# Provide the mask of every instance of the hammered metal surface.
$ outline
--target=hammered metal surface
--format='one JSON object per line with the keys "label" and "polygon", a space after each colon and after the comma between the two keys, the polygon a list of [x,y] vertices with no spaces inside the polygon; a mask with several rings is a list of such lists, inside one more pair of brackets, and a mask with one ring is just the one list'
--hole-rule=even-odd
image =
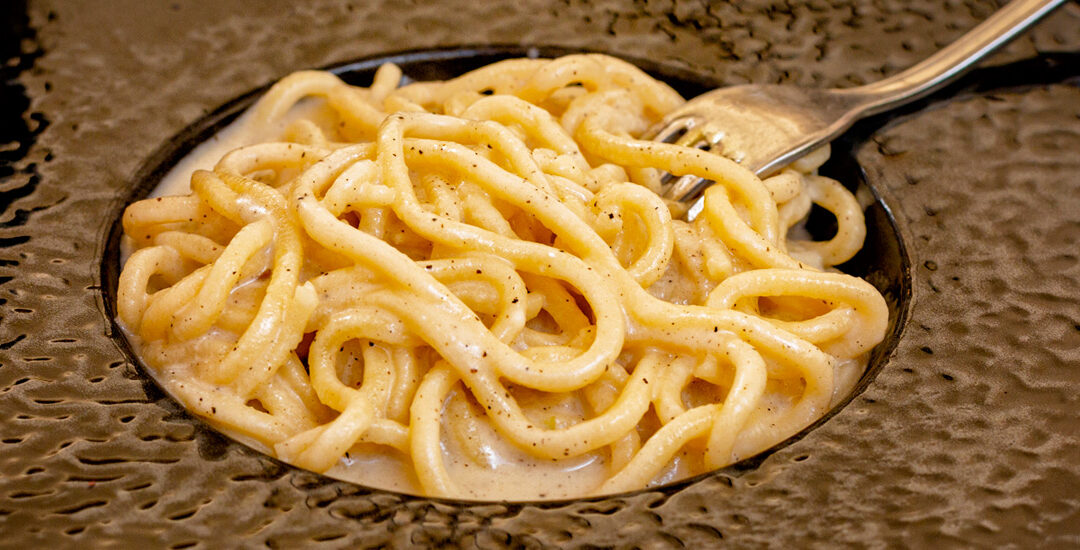
{"label": "hammered metal surface", "polygon": [[[868,389],[829,421],[752,469],[665,490],[562,504],[468,504],[407,497],[369,490],[293,469],[226,440],[187,415],[136,370],[113,343],[100,292],[100,262],[105,235],[139,168],[163,142],[219,104],[296,69],[324,66],[387,51],[466,44],[542,44],[592,49],[652,60],[735,83],[749,81],[841,86],[870,81],[914,63],[987,16],[996,6],[988,1],[746,1],[732,5],[702,2],[347,2],[119,1],[93,6],[56,0],[4,9],[21,40],[4,65],[5,103],[4,135],[16,140],[0,154],[0,547],[369,547],[373,546],[564,547],[858,546],[1073,547],[1080,545],[1080,259],[1080,66],[1075,55],[1057,58],[1057,79],[1027,87],[982,89],[925,107],[876,131],[856,156],[899,220],[915,267],[911,321],[895,353]],[[1080,12],[1074,2],[995,58],[996,65],[1051,52],[1080,52]],[[1014,70],[1017,85],[1040,79]],[[29,106],[8,100],[17,87]]]}

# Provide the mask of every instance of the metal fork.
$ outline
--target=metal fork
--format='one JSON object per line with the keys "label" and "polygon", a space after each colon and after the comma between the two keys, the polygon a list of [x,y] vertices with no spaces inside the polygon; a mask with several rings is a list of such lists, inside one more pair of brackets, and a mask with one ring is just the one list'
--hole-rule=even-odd
{"label": "metal fork", "polygon": [[[672,112],[645,134],[644,138],[710,150],[731,158],[764,178],[838,136],[858,119],[901,106],[933,92],[964,73],[984,57],[1009,41],[1032,24],[1062,4],[1066,0],[1013,0],[959,39],[912,67],[891,77],[867,85],[845,89],[816,89],[782,85],[744,85],[722,88],[701,95]],[[713,181],[692,175],[676,176],[664,174],[664,197],[685,202],[697,199],[685,216],[692,221],[703,208],[702,193]]]}

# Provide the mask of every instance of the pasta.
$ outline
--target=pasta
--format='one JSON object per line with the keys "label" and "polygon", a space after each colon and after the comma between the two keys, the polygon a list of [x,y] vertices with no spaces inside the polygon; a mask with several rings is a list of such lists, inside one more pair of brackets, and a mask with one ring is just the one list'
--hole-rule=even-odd
{"label": "pasta", "polygon": [[[816,174],[827,148],[764,180],[720,155],[635,138],[684,100],[669,87],[615,57],[589,55],[502,61],[447,81],[400,85],[401,69],[384,64],[369,88],[349,86],[328,72],[295,72],[274,85],[230,131],[229,152],[193,153],[188,190],[132,203],[122,217],[128,256],[118,283],[118,316],[142,358],[163,386],[190,411],[266,452],[300,467],[370,485],[430,496],[493,499],[561,498],[635,490],[721,467],[765,450],[812,423],[851,388],[886,329],[888,308],[874,286],[831,268],[856,254],[866,233],[861,206],[841,184]],[[692,224],[679,220],[685,206],[660,199],[662,172],[711,178],[703,212]],[[813,203],[836,215],[838,232],[826,242],[795,238]]]}

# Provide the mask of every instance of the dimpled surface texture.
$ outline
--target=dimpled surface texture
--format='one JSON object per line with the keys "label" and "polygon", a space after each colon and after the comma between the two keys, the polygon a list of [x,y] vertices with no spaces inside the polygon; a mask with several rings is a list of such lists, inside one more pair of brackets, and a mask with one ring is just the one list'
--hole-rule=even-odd
{"label": "dimpled surface texture", "polygon": [[[895,353],[868,389],[821,427],[747,471],[717,474],[691,484],[619,497],[546,504],[472,504],[407,497],[369,490],[282,465],[217,435],[166,397],[115,347],[102,301],[100,270],[104,238],[142,163],[169,138],[220,104],[290,72],[393,51],[465,44],[539,44],[588,49],[643,58],[730,82],[783,82],[821,86],[851,86],[897,72],[960,35],[997,8],[992,1],[845,0],[711,2],[474,2],[246,2],[219,0],[148,2],[125,0],[87,6],[77,2],[37,1],[9,12],[21,23],[22,39],[3,69],[30,102],[15,118],[24,132],[0,154],[0,547],[321,548],[458,546],[483,548],[824,547],[1076,547],[1080,541],[1080,206],[1080,92],[1076,57],[1049,82],[1031,82],[1018,71],[1014,87],[980,87],[909,113],[873,132],[856,157],[897,218],[914,267],[911,317]],[[1080,52],[1080,8],[1073,2],[993,58],[995,66],[1057,52]]]}

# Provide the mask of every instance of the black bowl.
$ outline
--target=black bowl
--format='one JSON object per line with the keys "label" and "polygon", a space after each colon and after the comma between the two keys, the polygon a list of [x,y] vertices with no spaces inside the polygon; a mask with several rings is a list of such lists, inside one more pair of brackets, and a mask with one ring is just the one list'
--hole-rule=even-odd
{"label": "black bowl", "polygon": [[[889,307],[889,322],[885,339],[872,350],[867,367],[850,393],[820,419],[767,450],[721,469],[719,473],[734,474],[755,468],[770,454],[798,440],[824,423],[869,386],[888,360],[902,333],[911,299],[911,265],[899,230],[888,205],[867,181],[853,154],[866,131],[861,127],[835,143],[830,161],[822,167],[822,173],[843,182],[853,192],[862,195],[868,193],[875,199],[866,210],[867,234],[863,250],[839,268],[848,273],[868,280],[883,294]],[[191,125],[165,144],[147,160],[132,183],[129,197],[113,214],[115,221],[103,247],[102,276],[107,314],[114,326],[113,339],[131,362],[140,366],[144,375],[150,378],[149,371],[134,352],[116,323],[115,296],[120,266],[120,241],[123,231],[120,221],[123,207],[148,195],[170,169],[195,147],[232,122],[265,91],[265,87],[236,98]],[[581,52],[557,47],[478,46],[446,49],[412,51],[378,56],[325,68],[352,85],[369,86],[377,68],[388,61],[401,67],[407,81],[445,80],[503,59],[525,57],[549,58]],[[627,59],[655,77],[664,81],[688,98],[723,85],[703,76],[640,59]],[[815,210],[808,221],[808,230],[818,238],[825,239],[835,230],[835,220]],[[671,483],[673,487],[689,484],[715,474],[708,473]]]}

